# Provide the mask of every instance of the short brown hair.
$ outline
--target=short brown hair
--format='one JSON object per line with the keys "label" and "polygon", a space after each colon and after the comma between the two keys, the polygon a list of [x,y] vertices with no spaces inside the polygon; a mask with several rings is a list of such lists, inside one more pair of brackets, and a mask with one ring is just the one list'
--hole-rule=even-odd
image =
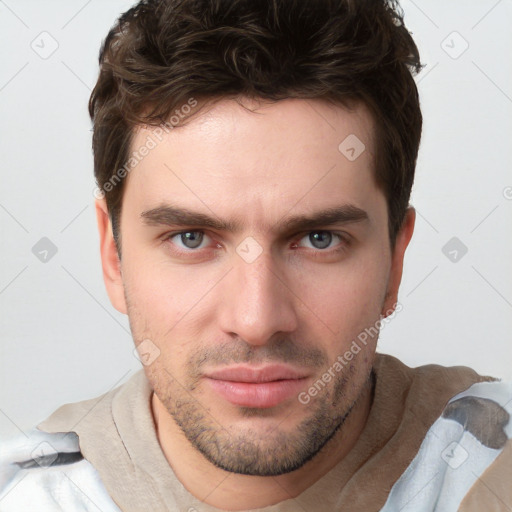
{"label": "short brown hair", "polygon": [[124,179],[112,186],[105,186],[128,159],[134,126],[140,125],[158,125],[166,122],[176,109],[193,98],[217,99],[248,97],[276,101],[288,98],[321,99],[345,106],[354,101],[364,103],[371,111],[375,125],[375,179],[387,199],[390,242],[393,247],[409,202],[421,135],[422,119],[417,88],[412,75],[421,69],[418,49],[403,22],[403,13],[395,1],[377,0],[142,0],[118,18],[100,49],[100,75],[89,100],[89,111],[93,124],[94,171],[98,186],[104,191],[116,242],[118,238]]}

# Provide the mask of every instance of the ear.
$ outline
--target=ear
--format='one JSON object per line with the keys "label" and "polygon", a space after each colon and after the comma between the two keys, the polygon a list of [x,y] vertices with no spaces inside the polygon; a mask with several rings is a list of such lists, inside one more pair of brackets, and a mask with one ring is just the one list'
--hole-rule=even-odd
{"label": "ear", "polygon": [[405,217],[402,225],[397,235],[395,245],[392,252],[392,256],[391,267],[387,291],[381,315],[384,317],[389,316],[395,309],[398,299],[398,292],[401,281],[403,268],[403,262],[406,249],[412,237],[414,229],[416,215],[414,207],[409,206],[406,211]]}
{"label": "ear", "polygon": [[100,250],[104,282],[111,302],[115,309],[122,313],[127,314],[127,310],[126,305],[121,270],[121,265],[113,235],[111,223],[105,199],[96,199],[95,205],[100,242]]}

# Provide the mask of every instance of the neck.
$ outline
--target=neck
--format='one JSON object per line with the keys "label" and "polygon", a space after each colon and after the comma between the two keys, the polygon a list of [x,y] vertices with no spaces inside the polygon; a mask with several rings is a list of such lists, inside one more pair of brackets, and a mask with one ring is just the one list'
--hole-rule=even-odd
{"label": "neck", "polygon": [[152,410],[159,442],[165,456],[177,477],[187,490],[198,499],[216,508],[235,511],[266,507],[296,497],[316,482],[343,460],[355,444],[366,423],[372,403],[374,378],[370,378],[368,382],[342,426],[333,437],[314,458],[295,471],[275,477],[265,477],[242,475],[225,471],[213,465],[189,442],[154,393],[152,397]]}

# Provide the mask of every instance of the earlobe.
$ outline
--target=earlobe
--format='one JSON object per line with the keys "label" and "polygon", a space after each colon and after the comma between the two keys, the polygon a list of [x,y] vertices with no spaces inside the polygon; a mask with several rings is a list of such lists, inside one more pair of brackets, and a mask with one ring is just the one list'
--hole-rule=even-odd
{"label": "earlobe", "polygon": [[121,270],[121,266],[116,246],[113,235],[111,223],[105,199],[96,199],[95,205],[100,243],[100,251],[104,281],[108,295],[113,306],[122,313],[127,314]]}
{"label": "earlobe", "polygon": [[404,257],[405,253],[413,234],[416,215],[415,209],[411,206],[406,209],[406,214],[402,226],[397,235],[395,245],[393,249],[391,267],[388,283],[388,287],[381,314],[382,318],[389,316],[395,310],[398,299],[398,292],[402,277]]}

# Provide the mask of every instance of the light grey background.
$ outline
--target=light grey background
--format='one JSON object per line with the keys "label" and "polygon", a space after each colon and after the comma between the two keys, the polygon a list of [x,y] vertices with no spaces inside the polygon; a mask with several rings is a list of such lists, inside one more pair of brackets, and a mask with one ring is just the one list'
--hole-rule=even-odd
{"label": "light grey background", "polygon": [[[127,380],[141,365],[132,353],[133,345],[126,318],[111,307],[102,282],[93,201],[93,181],[90,122],[85,108],[97,75],[97,57],[100,44],[118,15],[133,4],[126,0],[52,1],[0,0],[0,40],[3,55],[0,68],[1,167],[0,204],[0,332],[0,435],[13,435],[38,423],[61,404],[96,396]],[[424,131],[412,201],[418,213],[415,235],[408,250],[400,300],[404,308],[381,333],[380,351],[394,354],[411,366],[429,363],[470,365],[482,373],[512,379],[512,154],[510,148],[512,137],[512,0],[403,1],[406,25],[413,32],[426,67],[417,78],[424,115]],[[57,248],[56,254],[44,253],[46,236]],[[457,245],[443,247],[455,236]],[[462,255],[462,243],[468,251]]]}

